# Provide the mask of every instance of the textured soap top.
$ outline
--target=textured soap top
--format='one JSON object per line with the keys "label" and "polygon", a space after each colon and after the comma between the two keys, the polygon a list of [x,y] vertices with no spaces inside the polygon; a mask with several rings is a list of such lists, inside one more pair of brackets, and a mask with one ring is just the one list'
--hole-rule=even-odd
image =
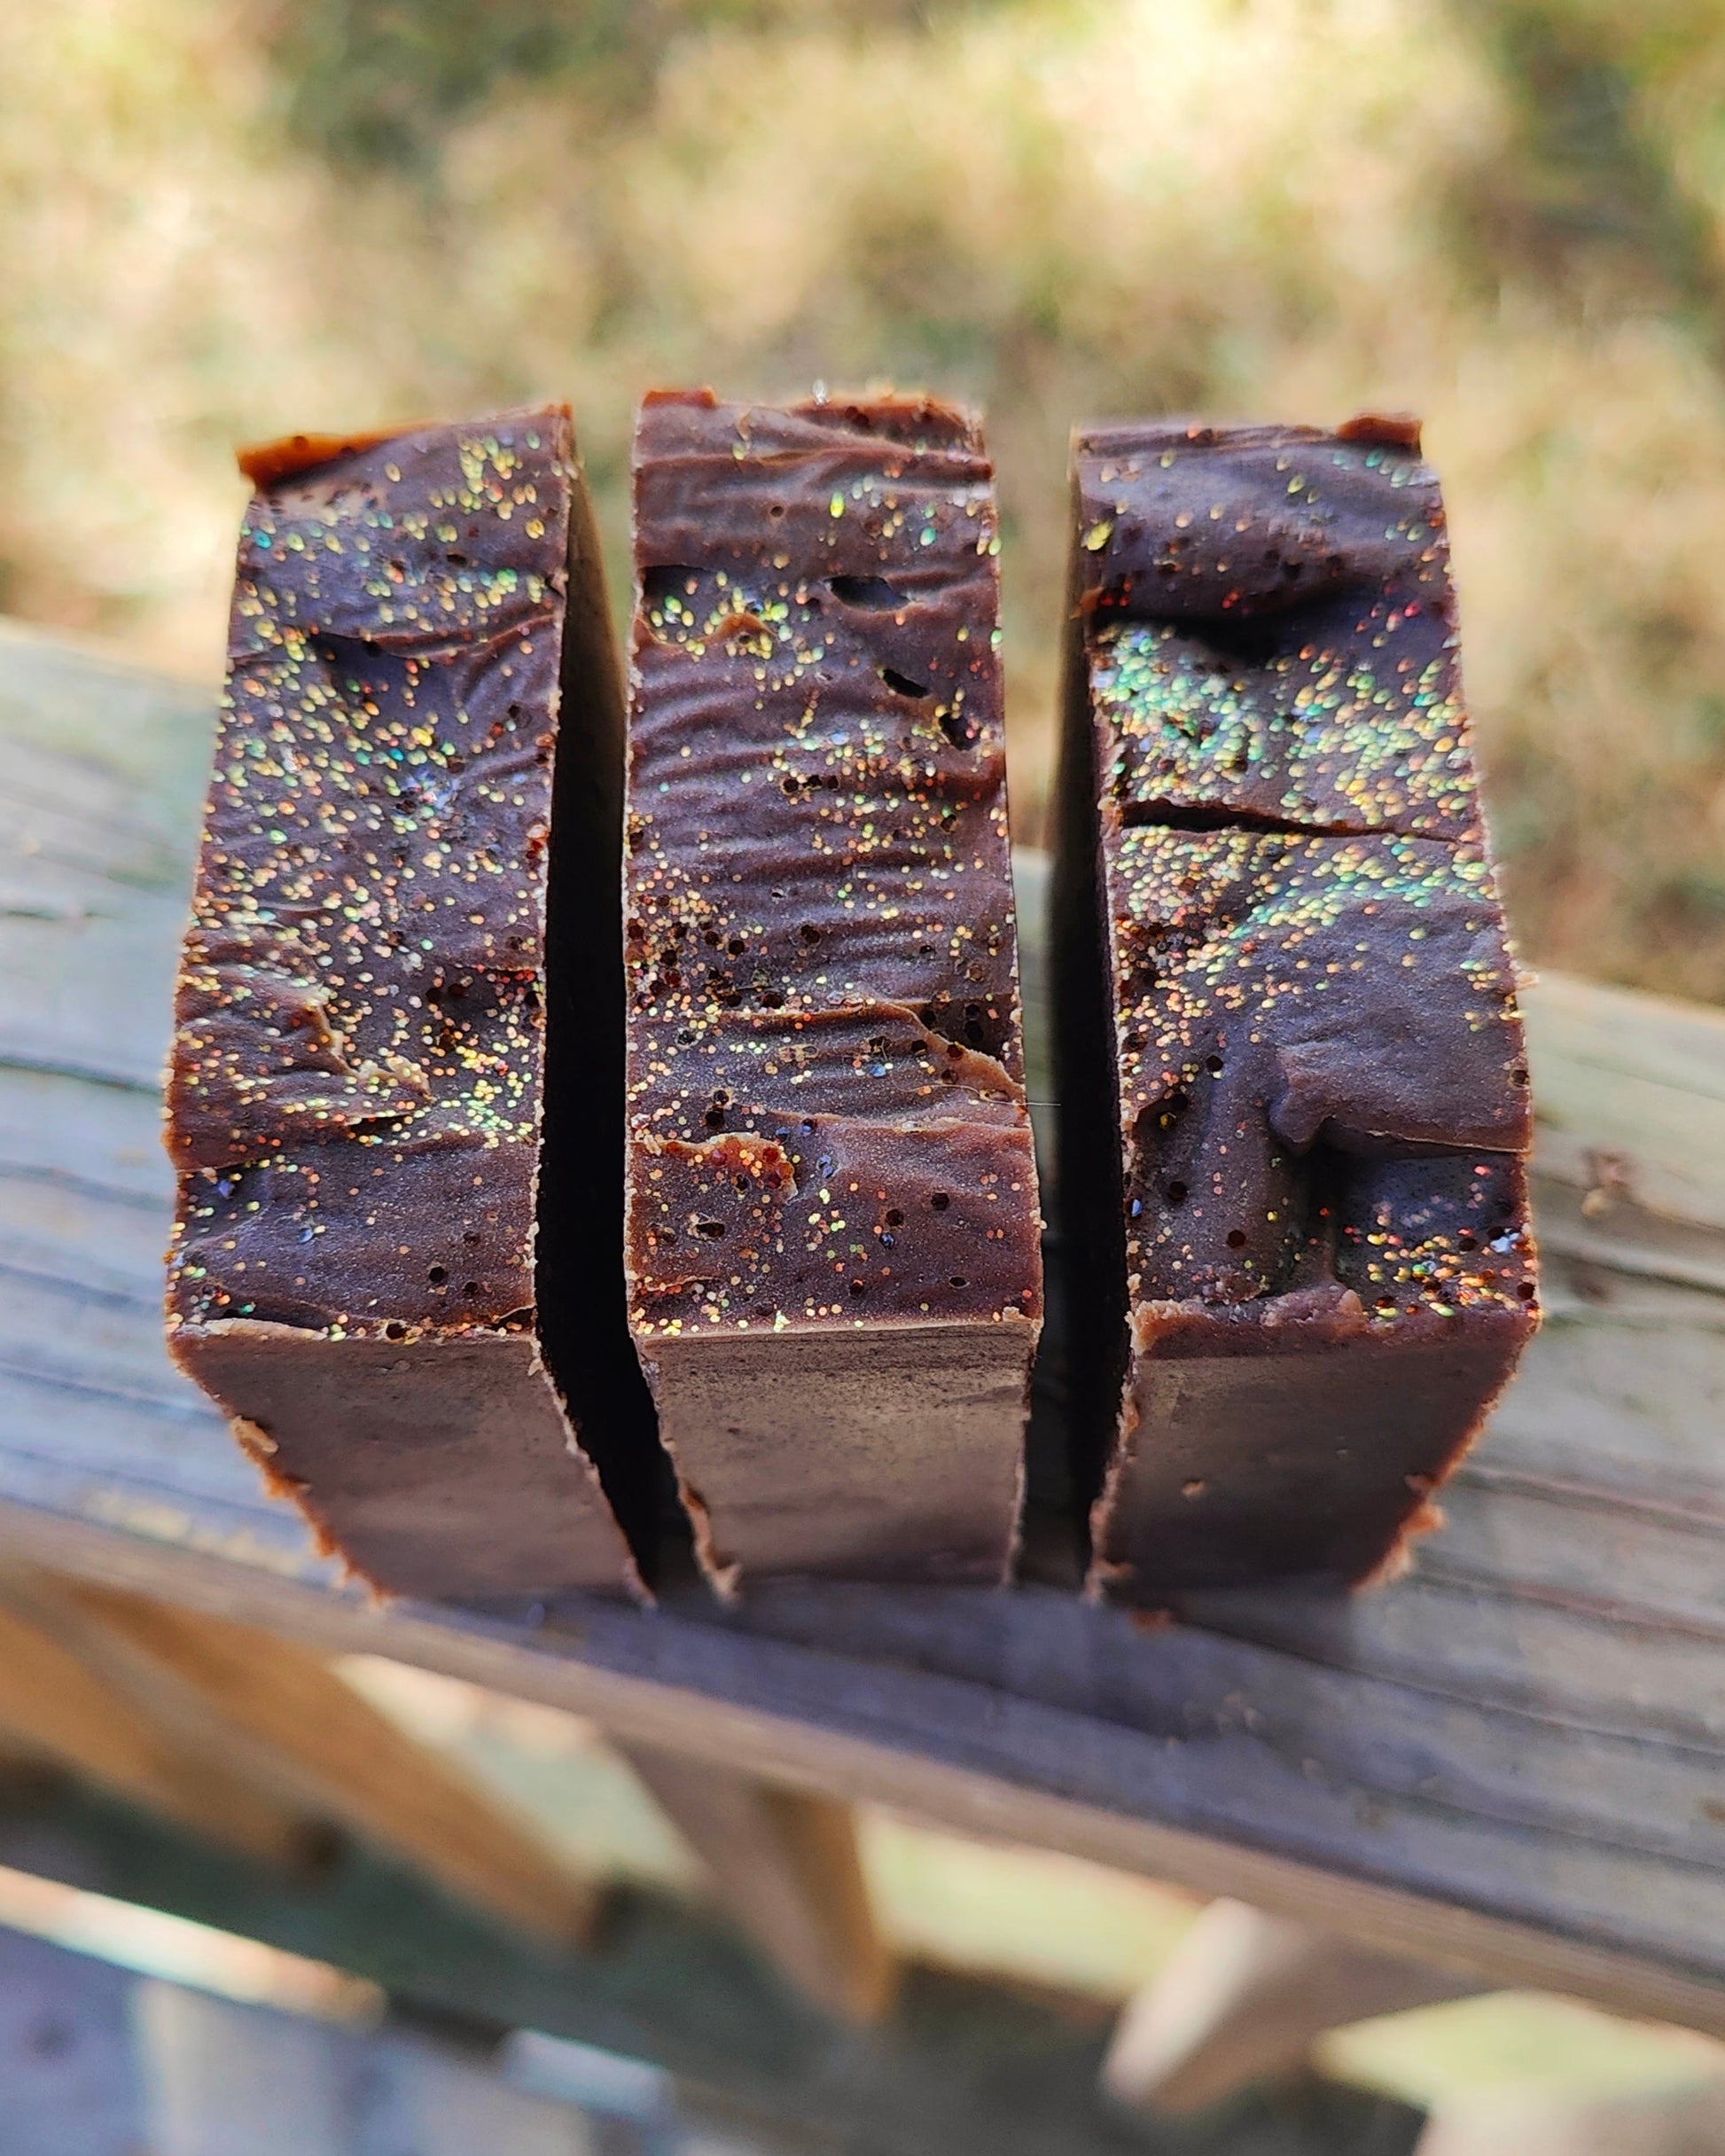
{"label": "textured soap top", "polygon": [[1512,969],[1487,857],[1460,681],[1442,498],[1409,427],[1367,422],[1347,430],[1146,426],[1095,430],[1076,443],[1073,571],[1102,821],[1127,1199],[1128,1288],[1134,1303],[1203,1302],[1222,1311],[1340,1281],[1377,1324],[1525,1308],[1534,1293],[1519,1177],[1501,1157],[1524,1153],[1532,1137],[1527,1074]]}
{"label": "textured soap top", "polygon": [[1194,811],[1222,820],[1338,832],[1380,831],[1450,840],[1476,836],[1478,817],[1467,724],[1461,699],[1444,512],[1436,477],[1403,440],[1351,440],[1304,428],[1217,430],[1167,426],[1100,430],[1080,438],[1076,567],[1089,615],[1095,713],[1110,738],[1104,786],[1127,822],[1164,821]]}
{"label": "textured soap top", "polygon": [[367,441],[285,443],[251,466],[259,482],[244,525],[231,620],[228,678],[181,985],[168,1089],[169,1144],[183,1176],[170,1297],[183,1321],[238,1316],[386,1338],[531,1320],[542,1036],[545,863],[568,535],[572,444],[567,411],[551,408]]}
{"label": "textured soap top", "polygon": [[726,405],[697,392],[648,399],[635,442],[637,579],[627,840],[632,1315],[638,1335],[927,1319],[1015,1322],[1041,1316],[1038,1220],[1022,1071],[997,645],[997,527],[990,469],[969,417],[928,400],[885,398],[772,410]]}
{"label": "textured soap top", "polygon": [[[1115,864],[1122,1126],[1141,1134],[1139,1168],[1128,1197],[1128,1277],[1134,1300],[1237,1304],[1334,1275],[1356,1288],[1376,1318],[1399,1318],[1430,1302],[1445,1316],[1487,1305],[1519,1308],[1528,1278],[1518,1187],[1476,1154],[1518,1151],[1528,1139],[1526,1071],[1500,923],[1480,857],[1424,840],[1139,829],[1122,833]],[[1457,1170],[1393,1156],[1427,1147],[1468,1149]],[[1342,1163],[1315,1176],[1310,1152],[1319,1139]]]}

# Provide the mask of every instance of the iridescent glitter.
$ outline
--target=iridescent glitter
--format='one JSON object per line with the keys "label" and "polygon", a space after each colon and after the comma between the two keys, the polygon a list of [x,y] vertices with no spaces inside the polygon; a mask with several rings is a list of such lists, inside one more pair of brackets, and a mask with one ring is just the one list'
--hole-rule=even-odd
{"label": "iridescent glitter", "polygon": [[[1460,683],[1443,506],[1410,422],[1365,420],[1343,430],[1122,426],[1080,437],[1073,542],[1073,846],[1065,871],[1082,893],[1097,858],[1120,1141],[1068,1129],[1068,1157],[1120,1191],[1125,1260],[1085,1240],[1073,1288],[1091,1361],[1104,1361],[1125,1318],[1124,1392],[1094,1522],[1097,1584],[1140,1594],[1295,1573],[1355,1582],[1376,1567],[1471,1434],[1533,1326],[1537,1295],[1522,1161],[1532,1134],[1520,1017],[1481,824]],[[1087,1428],[1114,1413],[1098,1392]]]}
{"label": "iridescent glitter", "polygon": [[[725,411],[674,403],[647,410],[658,435],[639,463],[644,561],[636,628],[628,859],[633,1323],[639,1337],[928,1317],[1023,1323],[1039,1310],[1035,1191],[1023,1090],[995,616],[996,520],[987,468],[949,411],[907,403],[849,430],[839,413]],[[723,497],[698,525],[708,458]],[[695,437],[685,455],[674,429],[684,412]]]}
{"label": "iridescent glitter", "polygon": [[171,1293],[182,1321],[255,1316],[342,1336],[418,1332],[529,1320],[542,1057],[545,861],[571,479],[566,417],[554,410],[386,440],[302,470],[279,449],[246,520],[232,614],[229,676],[178,1005],[170,1098],[170,1142],[183,1171]]}

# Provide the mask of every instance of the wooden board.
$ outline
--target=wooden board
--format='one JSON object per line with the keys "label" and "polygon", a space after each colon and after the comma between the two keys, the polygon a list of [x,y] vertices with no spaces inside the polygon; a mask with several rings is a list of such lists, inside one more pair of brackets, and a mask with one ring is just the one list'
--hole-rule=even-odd
{"label": "wooden board", "polygon": [[[362,1996],[374,1985],[388,1995],[385,2027],[416,2027],[459,2044],[471,2061],[491,2059],[517,2090],[602,2117],[605,2156],[688,2156],[713,2144],[791,2156],[1409,2156],[1420,2115],[1396,2099],[1307,2079],[1247,2092],[1206,2120],[1170,2123],[1124,2112],[1097,2088],[1109,2014],[1096,2002],[911,1964],[884,2022],[864,2033],[815,2012],[722,1919],[687,1900],[621,1886],[612,1892],[594,1944],[560,1955],[424,1887],[371,1853],[349,1847],[316,1881],[285,1883],[275,1869],[197,1846],[178,1831],[83,1791],[10,1793],[0,1786],[0,1866],[31,1865],[37,1879],[0,1879],[0,1911],[98,1952],[105,1933],[98,1912],[41,1923],[54,1880],[217,1927],[230,1935],[211,1965],[210,1945],[170,1965],[183,1979],[257,1987],[256,1941],[300,1957],[285,2004],[325,2015],[376,2004]],[[116,1947],[137,1966],[162,1960],[150,1926],[125,1925]],[[0,1929],[0,2051],[7,2032],[6,1933]],[[397,2121],[389,2149],[434,2156]],[[490,2156],[516,2156],[495,2137]],[[639,2127],[644,2147],[619,2129]]]}
{"label": "wooden board", "polygon": [[0,653],[0,1543],[40,1561],[344,1648],[387,1653],[586,1713],[624,1738],[1186,1882],[1417,1955],[1725,2033],[1725,1253],[1717,1135],[1725,1107],[1725,1018],[1569,981],[1529,996],[1543,1133],[1537,1214],[1549,1252],[1550,1322],[1407,1581],[1354,1603],[1230,1597],[1206,1610],[1204,1626],[1153,1630],[1050,1586],[993,1592],[763,1588],[728,1614],[692,1590],[654,1614],[592,1600],[511,1614],[368,1604],[312,1553],[294,1516],[266,1502],[215,1413],[168,1366],[159,1337],[159,1262],[169,1205],[155,1092],[210,718],[206,699],[91,654],[7,630]]}

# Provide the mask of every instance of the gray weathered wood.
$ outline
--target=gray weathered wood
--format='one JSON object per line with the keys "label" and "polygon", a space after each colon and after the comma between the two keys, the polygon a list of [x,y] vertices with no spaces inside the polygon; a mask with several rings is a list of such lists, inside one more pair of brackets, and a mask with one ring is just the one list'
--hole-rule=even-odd
{"label": "gray weathered wood", "polygon": [[[285,1815],[289,1848],[309,1840],[307,1823],[335,1823],[418,1867],[445,1890],[489,1909],[505,1921],[558,1943],[586,1935],[597,1896],[527,1821],[439,1755],[413,1740],[303,1646],[266,1631],[0,1561],[0,1623],[27,1626],[73,1660],[74,1681],[112,1690],[110,1707],[139,1722],[158,1751],[177,1752],[218,1835],[237,1841],[237,1819],[266,1805]],[[127,1791],[191,1824],[176,1784],[162,1793],[144,1779]],[[17,1683],[0,1660],[0,1715]],[[101,1762],[66,1747],[72,1763],[99,1769]]]}
{"label": "gray weathered wood", "polygon": [[803,1995],[837,2019],[863,2025],[878,2021],[890,2000],[894,1972],[891,1953],[876,1925],[856,1843],[852,1808],[814,1793],[776,1788],[752,1775],[691,1761],[680,1754],[636,1744],[625,1747],[623,1755],[706,1869],[720,1902]]}
{"label": "gray weathered wood", "polygon": [[[685,1898],[615,1887],[592,1945],[560,1955],[433,1893],[368,1852],[349,1847],[315,1881],[286,1881],[277,1871],[199,1846],[180,1832],[79,1789],[37,1787],[0,1803],[0,1863],[181,1916],[339,1967],[386,1991],[393,2021],[425,2027],[521,2091],[603,2120],[606,2156],[686,2156],[684,2128],[751,2149],[881,2156],[1409,2156],[1420,2120],[1409,2105],[1330,2082],[1252,2091],[1218,2120],[1173,2123],[1128,2113],[1102,2098],[1096,2086],[1107,2019],[1098,2002],[909,1965],[885,2024],[864,2033],[815,2012],[723,1924]],[[394,2105],[368,2107],[368,2124],[395,2129],[362,2140],[354,2156],[406,2156]],[[330,2028],[332,2042],[363,2051],[368,2082],[378,2062],[379,2043]]]}
{"label": "gray weathered wood", "polygon": [[1103,2085],[1117,2101],[1155,2113],[1177,2114],[1204,2109],[1257,2081],[1280,2079],[1302,2068],[1320,2035],[1359,2020],[1477,1994],[1477,1978],[1385,1956],[1309,1926],[1222,1897],[1208,1903],[1156,1977],[1123,2008],[1104,2062]]}
{"label": "gray weathered wood", "polygon": [[1152,1630],[1049,1587],[1009,1593],[763,1587],[730,1614],[691,1593],[653,1615],[593,1600],[519,1615],[368,1605],[311,1551],[294,1516],[266,1502],[212,1410],[166,1363],[158,1327],[158,1267],[168,1204],[154,1091],[209,717],[199,696],[27,635],[0,639],[0,1543],[42,1561],[342,1647],[386,1652],[584,1712],[630,1739],[846,1798],[873,1797],[972,1829],[1063,1847],[1301,1917],[1365,1941],[1725,2033],[1725,1242],[1718,1210],[1716,1120],[1725,1092],[1725,1023],[1718,1016],[1557,981],[1532,993],[1536,1084],[1556,1119],[1542,1130],[1539,1211],[1551,1247],[1552,1319],[1406,1581],[1356,1603],[1220,1597],[1199,1626]]}

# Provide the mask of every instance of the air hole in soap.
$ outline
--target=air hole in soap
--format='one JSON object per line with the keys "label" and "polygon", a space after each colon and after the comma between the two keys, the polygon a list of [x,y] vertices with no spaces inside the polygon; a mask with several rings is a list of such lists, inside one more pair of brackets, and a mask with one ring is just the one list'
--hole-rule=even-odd
{"label": "air hole in soap", "polygon": [[860,1297],[866,1293],[865,1283],[858,1279],[854,1279],[849,1283],[851,1294],[855,1297]]}
{"label": "air hole in soap", "polygon": [[812,945],[818,943],[823,940],[823,931],[818,927],[809,924],[804,924],[798,933],[804,942]]}
{"label": "air hole in soap", "polygon": [[1524,1281],[1518,1285],[1518,1293],[1521,1300],[1532,1301],[1534,1298],[1537,1291],[1533,1282]]}
{"label": "air hole in soap", "polygon": [[1477,1247],[1477,1238],[1471,1231],[1463,1230],[1458,1233],[1457,1243],[1459,1249],[1465,1253],[1474,1251]]}
{"label": "air hole in soap", "polygon": [[787,796],[794,798],[800,790],[800,782],[795,776],[787,776],[780,781],[782,792]]}
{"label": "air hole in soap", "polygon": [[703,1119],[706,1128],[714,1131],[722,1130],[725,1121],[725,1116],[722,1108],[712,1107],[706,1112]]}
{"label": "air hole in soap", "polygon": [[464,1283],[461,1292],[464,1297],[476,1297],[480,1292],[480,1286],[477,1281],[470,1280]]}
{"label": "air hole in soap", "polygon": [[939,713],[938,722],[942,734],[952,747],[962,750],[972,746],[973,733],[957,709],[947,707]]}
{"label": "air hole in soap", "polygon": [[386,1326],[385,1330],[386,1338],[392,1340],[400,1340],[406,1337],[406,1326],[399,1322],[392,1322]]}
{"label": "air hole in soap", "polygon": [[891,611],[908,604],[904,595],[884,578],[835,575],[828,580],[830,589],[842,603],[855,607]]}
{"label": "air hole in soap", "polygon": [[434,1264],[429,1268],[426,1276],[429,1282],[434,1285],[441,1285],[448,1279],[447,1269],[442,1266]]}
{"label": "air hole in soap", "polygon": [[768,512],[769,516],[774,519],[781,518],[785,514],[784,504],[776,503],[769,505]]}
{"label": "air hole in soap", "polygon": [[1515,1068],[1510,1074],[1511,1081],[1516,1086],[1526,1087],[1529,1082],[1529,1072],[1525,1068]]}
{"label": "air hole in soap", "polygon": [[728,941],[726,948],[731,956],[742,956],[746,947],[745,941],[738,937],[733,937]]}
{"label": "air hole in soap", "polygon": [[948,1284],[954,1288],[964,1288],[968,1285],[967,1278],[963,1276],[950,1276]]}
{"label": "air hole in soap", "polygon": [[666,598],[675,597],[680,599],[699,587],[699,572],[684,565],[655,565],[645,568],[643,576],[643,600],[648,607],[663,603]]}
{"label": "air hole in soap", "polygon": [[1189,1194],[1187,1183],[1177,1179],[1169,1183],[1166,1187],[1167,1200],[1170,1205],[1178,1206],[1184,1203]]}
{"label": "air hole in soap", "polygon": [[1245,1230],[1237,1228],[1229,1231],[1226,1239],[1228,1246],[1232,1249],[1239,1249],[1245,1247],[1247,1239]]}
{"label": "air hole in soap", "polygon": [[903,1224],[904,1215],[901,1209],[894,1207],[888,1209],[885,1215],[886,1224],[889,1227],[896,1227]]}
{"label": "air hole in soap", "polygon": [[926,685],[919,684],[893,668],[882,666],[878,670],[880,676],[886,684],[896,693],[909,699],[919,701],[926,698],[930,691]]}
{"label": "air hole in soap", "polygon": [[1223,1061],[1221,1056],[1213,1054],[1206,1059],[1205,1068],[1212,1075],[1220,1075],[1224,1068]]}
{"label": "air hole in soap", "polygon": [[725,1223],[714,1221],[706,1221],[697,1223],[697,1232],[703,1237],[711,1239],[722,1238],[726,1233]]}
{"label": "air hole in soap", "polygon": [[949,1194],[944,1191],[934,1191],[928,1201],[933,1208],[938,1211],[946,1211],[952,1202]]}

